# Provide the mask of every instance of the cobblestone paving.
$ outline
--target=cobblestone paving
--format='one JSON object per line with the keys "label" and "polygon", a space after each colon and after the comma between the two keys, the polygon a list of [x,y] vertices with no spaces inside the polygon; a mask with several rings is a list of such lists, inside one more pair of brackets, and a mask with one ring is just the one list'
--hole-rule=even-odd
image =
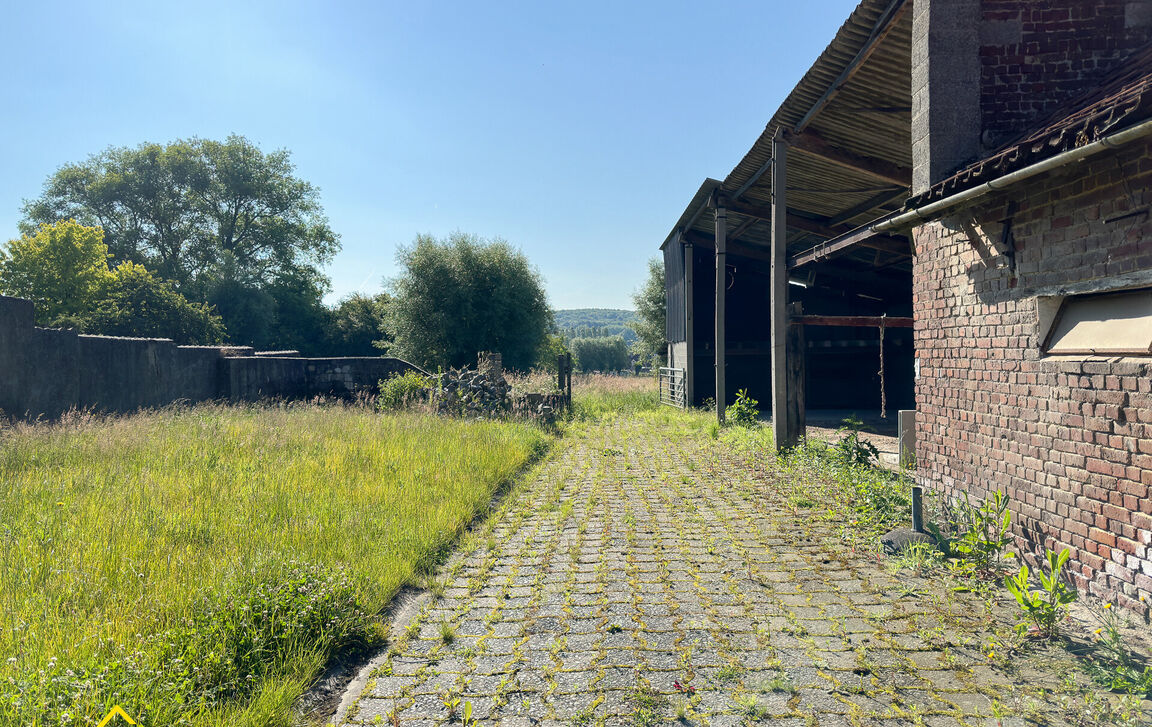
{"label": "cobblestone paving", "polygon": [[484,725],[620,724],[653,725],[676,721],[717,726],[756,723],[779,725],[1013,725],[1031,718],[1073,724],[1071,708],[1038,687],[1055,686],[1070,673],[1058,655],[1000,665],[985,654],[991,617],[983,599],[892,573],[873,556],[855,555],[828,534],[829,527],[794,509],[772,477],[722,449],[704,434],[619,420],[578,430],[560,439],[546,463],[515,494],[501,517],[446,569],[443,594],[430,600],[379,660],[342,724],[429,725],[461,720],[467,702],[473,719]]}

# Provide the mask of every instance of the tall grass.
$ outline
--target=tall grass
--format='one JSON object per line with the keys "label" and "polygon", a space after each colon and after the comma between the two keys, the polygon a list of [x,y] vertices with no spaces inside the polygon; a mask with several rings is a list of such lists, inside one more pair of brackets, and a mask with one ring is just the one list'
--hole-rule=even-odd
{"label": "tall grass", "polygon": [[578,419],[598,419],[607,415],[630,414],[646,411],[653,411],[660,408],[658,388],[654,379],[647,377],[615,376],[600,374],[582,374],[573,376],[573,416]]}
{"label": "tall grass", "polygon": [[500,487],[545,446],[545,436],[532,426],[506,422],[450,420],[422,414],[379,415],[356,407],[207,407],[48,426],[20,426],[0,432],[0,724],[93,725],[117,702],[142,725],[243,723],[245,708],[282,713],[333,649],[373,641],[376,616],[401,586],[432,564]]}

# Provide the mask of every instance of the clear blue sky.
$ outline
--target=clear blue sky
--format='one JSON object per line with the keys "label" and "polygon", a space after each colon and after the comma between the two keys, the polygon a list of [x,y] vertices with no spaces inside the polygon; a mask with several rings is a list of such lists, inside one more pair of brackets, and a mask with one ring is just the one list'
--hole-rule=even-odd
{"label": "clear blue sky", "polygon": [[708,4],[679,2],[423,2],[60,2],[7,2],[0,54],[0,88],[4,102],[0,140],[0,237],[16,237],[22,200],[36,197],[52,171],[112,146],[241,133],[265,150],[290,149],[299,176],[317,185],[332,227],[342,238],[343,249],[329,269],[334,299],[354,291],[374,293],[395,270],[395,251],[421,233],[445,235],[455,229],[504,238],[523,250],[543,274],[553,307],[632,307],[630,296],[646,276],[645,266],[704,177],[723,177],[749,148],[773,112],[855,7],[855,0],[755,1]]}

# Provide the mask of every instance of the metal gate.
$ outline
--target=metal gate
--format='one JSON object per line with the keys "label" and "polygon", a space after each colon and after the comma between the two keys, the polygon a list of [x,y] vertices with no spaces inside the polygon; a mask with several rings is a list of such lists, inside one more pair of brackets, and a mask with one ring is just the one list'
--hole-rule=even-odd
{"label": "metal gate", "polygon": [[685,385],[685,370],[680,368],[659,367],[659,391],[661,403],[682,408],[686,408]]}

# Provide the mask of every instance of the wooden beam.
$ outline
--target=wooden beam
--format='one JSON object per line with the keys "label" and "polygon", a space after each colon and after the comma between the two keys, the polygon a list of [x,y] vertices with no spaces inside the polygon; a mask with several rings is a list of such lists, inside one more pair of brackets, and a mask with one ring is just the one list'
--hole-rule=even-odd
{"label": "wooden beam", "polygon": [[771,204],[772,238],[772,257],[770,291],[772,414],[772,422],[775,448],[779,451],[789,449],[797,444],[800,434],[796,429],[796,390],[790,383],[789,355],[798,353],[789,351],[788,296],[787,234],[788,220],[786,201],[787,142],[783,131],[778,129],[772,140],[772,199]]}
{"label": "wooden beam", "polygon": [[748,217],[727,236],[733,241],[737,240],[749,229],[760,221],[759,219],[752,217]]}
{"label": "wooden beam", "polygon": [[828,225],[835,226],[847,222],[853,218],[877,207],[883,206],[898,199],[908,195],[908,189],[904,187],[882,192],[829,218]]}
{"label": "wooden beam", "polygon": [[871,34],[861,49],[823,94],[795,126],[795,132],[802,132],[816,115],[833,100],[874,52],[899,22],[901,16],[909,4],[903,0],[892,0],[879,19]]}
{"label": "wooden beam", "polygon": [[[789,405],[788,416],[792,426],[797,434],[797,443],[806,431],[806,402],[805,375],[807,350],[805,328],[798,325],[789,325],[788,330],[788,378],[789,394],[788,399]],[[791,303],[791,309],[794,314],[801,314],[803,310],[801,302]]]}
{"label": "wooden beam", "polygon": [[792,148],[837,166],[887,182],[908,188],[911,184],[911,169],[879,158],[864,156],[834,145],[812,130],[808,130],[796,136],[791,144]]}
{"label": "wooden beam", "polygon": [[910,317],[880,316],[835,316],[813,315],[792,315],[789,322],[795,325],[828,326],[837,327],[878,327],[883,326],[887,328],[912,328],[914,319]]}
{"label": "wooden beam", "polygon": [[[753,246],[733,240],[727,239],[726,253],[764,262],[771,262],[771,255],[769,250]],[[715,248],[714,236],[710,236],[695,232],[682,234],[682,239],[686,242],[697,244],[710,248]]]}
{"label": "wooden beam", "polygon": [[[828,257],[856,245],[865,244],[873,248],[877,243],[871,238],[882,238],[888,241],[892,239],[887,235],[874,231],[874,224],[868,224],[846,233],[831,238],[799,254],[792,256],[789,261],[789,267],[799,267]],[[898,252],[898,248],[887,241],[881,249],[892,252]],[[905,243],[904,249],[908,249]]]}
{"label": "wooden beam", "polygon": [[714,200],[715,206],[715,332],[715,402],[717,422],[722,425],[725,423],[726,394],[726,348],[725,309],[727,284],[726,273],[727,211],[723,205],[723,200]]}
{"label": "wooden beam", "polygon": [[[812,217],[801,214],[794,210],[789,210],[787,214],[787,227],[831,238],[843,233],[847,228],[838,229],[827,225],[823,218]],[[745,202],[738,202],[730,199],[727,203],[728,212],[767,222],[772,222],[772,208]]]}

